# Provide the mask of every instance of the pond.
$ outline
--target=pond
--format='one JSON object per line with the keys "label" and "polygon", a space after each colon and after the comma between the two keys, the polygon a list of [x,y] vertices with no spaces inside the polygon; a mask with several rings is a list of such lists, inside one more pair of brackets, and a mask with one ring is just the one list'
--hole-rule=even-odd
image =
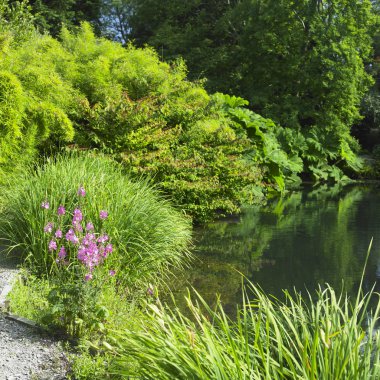
{"label": "pond", "polygon": [[241,216],[212,223],[195,231],[194,261],[189,268],[179,275],[171,286],[175,293],[175,298],[180,301],[188,286],[193,287],[210,303],[215,302],[215,293],[219,294],[223,304],[227,310],[233,312],[235,305],[241,301],[242,274],[254,283],[260,285],[267,293],[281,298],[283,289],[296,289],[301,292],[312,291],[328,283],[338,291],[343,288],[350,294],[357,292],[361,277],[368,248],[372,237],[374,239],[364,281],[364,289],[368,291],[380,275],[380,190],[375,186],[341,186],[312,188],[290,194],[283,198],[270,200],[266,206],[247,208]]}

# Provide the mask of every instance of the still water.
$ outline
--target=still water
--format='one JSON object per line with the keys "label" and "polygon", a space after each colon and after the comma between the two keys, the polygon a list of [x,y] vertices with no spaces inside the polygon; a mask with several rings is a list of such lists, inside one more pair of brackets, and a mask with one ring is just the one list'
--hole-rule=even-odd
{"label": "still water", "polygon": [[365,273],[364,286],[368,291],[380,275],[380,188],[357,185],[343,188],[339,187],[308,189],[290,194],[284,198],[271,200],[266,206],[249,208],[239,217],[216,222],[195,231],[195,260],[187,270],[177,278],[174,285],[177,300],[181,299],[187,286],[194,287],[208,302],[213,303],[215,299],[215,293],[219,294],[226,309],[234,310],[241,297],[242,274],[253,282],[261,286],[267,293],[281,298],[282,289],[296,289],[301,292],[312,291],[327,282],[337,290],[344,288],[348,293],[354,294],[358,289],[369,244],[373,236],[373,243],[368,265]]}

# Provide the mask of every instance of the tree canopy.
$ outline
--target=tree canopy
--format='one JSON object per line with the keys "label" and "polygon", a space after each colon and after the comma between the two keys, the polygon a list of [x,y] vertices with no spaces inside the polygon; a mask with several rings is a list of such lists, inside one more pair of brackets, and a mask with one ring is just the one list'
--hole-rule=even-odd
{"label": "tree canopy", "polygon": [[175,59],[181,55],[188,64],[190,78],[207,77],[206,88],[238,95],[248,99],[252,109],[280,124],[302,134],[304,141],[301,145],[301,154],[315,175],[343,158],[351,169],[357,170],[360,164],[354,157],[359,145],[350,135],[350,127],[360,119],[360,102],[372,83],[372,79],[365,69],[365,64],[370,60],[372,52],[372,31],[375,20],[370,0],[302,0],[298,1],[278,0],[248,0],[221,2],[192,0],[185,3],[174,0],[160,1],[142,0],[137,2],[130,20],[131,38],[138,44],[148,43],[155,47],[163,59]]}
{"label": "tree canopy", "polygon": [[86,21],[90,22],[95,31],[99,33],[100,31],[102,0],[29,0],[33,16],[34,15],[36,24],[41,31],[47,31],[54,36],[58,36],[63,26],[70,28],[75,26],[79,26],[81,22]]}

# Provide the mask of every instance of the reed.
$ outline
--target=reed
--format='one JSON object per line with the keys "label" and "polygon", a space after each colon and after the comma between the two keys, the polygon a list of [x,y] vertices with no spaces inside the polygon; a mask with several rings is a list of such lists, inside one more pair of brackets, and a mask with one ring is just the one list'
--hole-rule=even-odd
{"label": "reed", "polygon": [[[379,344],[380,340],[376,325],[379,315],[379,296],[372,291],[365,295],[360,293],[353,301],[346,295],[337,293],[329,286],[319,289],[315,295],[302,296],[298,293],[285,291],[283,302],[265,295],[262,290],[249,282],[244,288],[244,301],[238,311],[236,320],[231,320],[224,311],[221,302],[212,310],[198,293],[194,302],[187,297],[187,304],[191,314],[187,316],[177,309],[170,309],[160,304],[150,306],[149,319],[140,331],[125,331],[117,334],[119,358],[113,363],[112,373],[124,376],[136,375],[146,379],[209,379],[229,380],[234,379],[313,379],[317,380],[376,379],[380,378]],[[127,368],[131,358],[138,361],[139,370],[133,373]],[[376,305],[370,313],[369,303],[375,301]]]}

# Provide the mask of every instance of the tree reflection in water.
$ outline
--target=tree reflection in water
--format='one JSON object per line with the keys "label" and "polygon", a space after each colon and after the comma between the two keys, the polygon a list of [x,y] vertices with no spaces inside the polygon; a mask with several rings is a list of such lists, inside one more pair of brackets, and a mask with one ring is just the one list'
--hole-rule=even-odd
{"label": "tree reflection in water", "polygon": [[312,291],[327,282],[338,291],[343,288],[350,293],[356,292],[360,279],[368,246],[372,236],[375,238],[364,283],[365,289],[369,289],[380,275],[380,195],[375,187],[361,186],[347,186],[343,188],[337,185],[333,187],[323,186],[289,194],[282,198],[272,199],[266,206],[246,208],[242,216],[215,222],[195,231],[195,259],[190,268],[179,274],[171,285],[174,289],[177,301],[180,302],[187,286],[195,287],[211,304],[215,299],[215,293],[219,294],[224,305],[232,313],[241,298],[241,274],[258,284],[267,292],[281,298],[282,290],[295,288],[299,291]]}

